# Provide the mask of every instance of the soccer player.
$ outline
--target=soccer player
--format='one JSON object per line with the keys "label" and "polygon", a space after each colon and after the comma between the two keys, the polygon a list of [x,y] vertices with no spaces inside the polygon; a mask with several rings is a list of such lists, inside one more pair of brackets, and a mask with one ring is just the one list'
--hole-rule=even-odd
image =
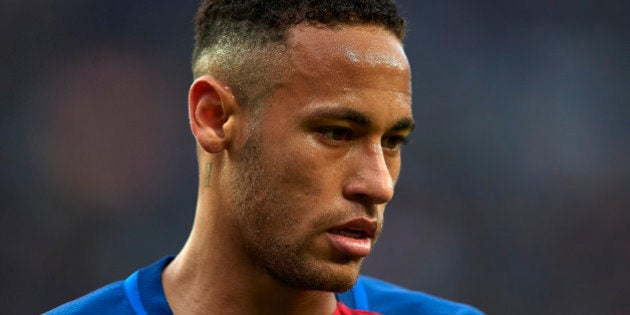
{"label": "soccer player", "polygon": [[188,101],[190,125],[197,143],[199,170],[199,186],[196,213],[189,239],[177,256],[164,258],[150,266],[137,271],[125,280],[114,283],[52,310],[50,314],[442,314],[481,314],[475,308],[406,289],[378,280],[358,275],[362,261],[371,251],[381,231],[385,205],[392,198],[401,163],[401,147],[414,127],[411,106],[410,68],[402,46],[405,24],[393,3],[381,0],[345,1],[266,1],[219,0],[202,2],[196,18],[193,70],[195,79],[189,90]]}

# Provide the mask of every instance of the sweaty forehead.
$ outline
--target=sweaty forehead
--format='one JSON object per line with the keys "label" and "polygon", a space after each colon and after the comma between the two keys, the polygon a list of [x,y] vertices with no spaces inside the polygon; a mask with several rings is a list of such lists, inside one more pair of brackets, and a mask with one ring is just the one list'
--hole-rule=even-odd
{"label": "sweaty forehead", "polygon": [[364,25],[352,26],[341,26],[334,28],[313,26],[302,24],[295,27],[289,31],[289,41],[290,57],[293,68],[301,72],[311,72],[316,73],[330,66],[338,67],[345,65],[355,68],[372,68],[390,72],[409,73],[409,65],[401,43],[396,36],[389,31],[379,26]]}

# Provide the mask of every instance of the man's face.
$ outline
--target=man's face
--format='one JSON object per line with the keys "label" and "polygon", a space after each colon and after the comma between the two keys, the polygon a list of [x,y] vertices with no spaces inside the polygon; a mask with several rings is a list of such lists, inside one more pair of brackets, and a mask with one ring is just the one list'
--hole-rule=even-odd
{"label": "man's face", "polygon": [[234,146],[232,157],[236,165],[229,184],[235,212],[234,222],[246,254],[258,266],[278,280],[296,288],[335,291],[345,291],[355,284],[363,258],[368,255],[382,229],[384,206],[391,199],[400,168],[400,147],[412,128],[410,70],[400,42],[393,34],[379,27],[355,26],[332,30],[300,25],[289,32],[289,73],[278,88],[269,98],[264,112],[244,143]]}

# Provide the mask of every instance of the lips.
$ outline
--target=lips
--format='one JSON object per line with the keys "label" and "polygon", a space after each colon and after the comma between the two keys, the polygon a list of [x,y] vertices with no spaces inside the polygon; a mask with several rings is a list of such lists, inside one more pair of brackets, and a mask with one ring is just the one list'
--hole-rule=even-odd
{"label": "lips", "polygon": [[345,223],[328,230],[329,239],[334,247],[341,252],[347,255],[357,257],[365,257],[371,252],[371,240],[375,235],[378,225],[376,220],[372,220],[365,218],[358,218]]}
{"label": "lips", "polygon": [[328,230],[332,233],[335,233],[345,235],[349,237],[359,238],[368,237],[372,237],[375,235],[377,228],[377,221],[364,218],[358,218]]}
{"label": "lips", "polygon": [[366,232],[362,230],[346,229],[334,229],[329,231],[331,232],[329,233],[338,234],[344,236],[353,238],[358,239],[362,238],[367,237],[367,236]]}

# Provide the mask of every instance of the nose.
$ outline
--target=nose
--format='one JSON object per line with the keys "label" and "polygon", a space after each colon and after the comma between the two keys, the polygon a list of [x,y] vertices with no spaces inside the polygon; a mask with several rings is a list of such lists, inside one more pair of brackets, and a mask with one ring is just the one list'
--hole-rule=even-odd
{"label": "nose", "polygon": [[386,162],[383,150],[380,144],[374,144],[359,154],[349,159],[350,167],[353,171],[344,183],[343,192],[346,198],[374,204],[383,204],[388,202],[393,197],[394,191],[394,185],[391,172]]}

